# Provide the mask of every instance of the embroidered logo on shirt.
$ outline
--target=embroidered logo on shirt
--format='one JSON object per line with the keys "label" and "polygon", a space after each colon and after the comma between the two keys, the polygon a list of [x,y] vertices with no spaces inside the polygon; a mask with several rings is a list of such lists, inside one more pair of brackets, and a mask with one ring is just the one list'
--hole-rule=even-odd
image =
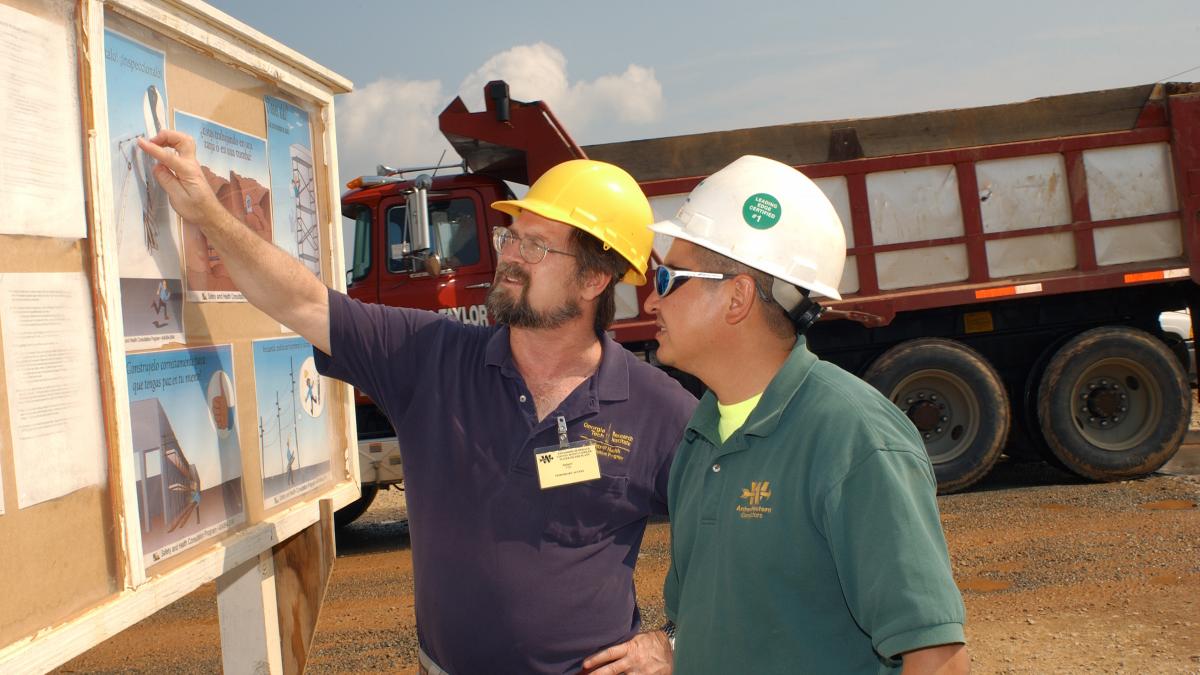
{"label": "embroidered logo on shirt", "polygon": [[584,432],[579,439],[595,443],[598,455],[617,461],[623,461],[631,451],[634,440],[633,435],[614,430],[612,425],[602,426],[585,421],[583,422]]}
{"label": "embroidered logo on shirt", "polygon": [[743,488],[740,499],[746,501],[746,504],[738,504],[736,509],[742,519],[761,519],[772,512],[772,507],[762,505],[772,496],[769,481],[752,481],[749,488]]}

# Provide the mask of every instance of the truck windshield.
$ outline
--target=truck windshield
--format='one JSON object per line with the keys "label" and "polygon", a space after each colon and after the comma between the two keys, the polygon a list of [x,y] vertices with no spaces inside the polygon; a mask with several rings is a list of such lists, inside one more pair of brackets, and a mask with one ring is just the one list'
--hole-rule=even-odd
{"label": "truck windshield", "polygon": [[[458,198],[429,203],[430,240],[433,249],[443,261],[443,270],[477,264],[480,259],[474,201],[468,198]],[[398,205],[389,209],[387,214],[388,232],[388,268],[390,272],[409,273],[423,269],[417,258],[412,255],[407,241],[406,218],[406,206]]]}

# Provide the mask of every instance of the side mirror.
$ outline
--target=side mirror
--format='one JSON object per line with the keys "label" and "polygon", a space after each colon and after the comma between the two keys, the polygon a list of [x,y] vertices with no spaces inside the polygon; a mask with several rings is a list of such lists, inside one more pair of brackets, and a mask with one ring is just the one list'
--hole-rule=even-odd
{"label": "side mirror", "polygon": [[410,252],[427,251],[431,245],[429,232],[428,191],[432,184],[432,178],[426,174],[422,174],[414,180],[414,188],[406,197],[407,232],[410,245]]}

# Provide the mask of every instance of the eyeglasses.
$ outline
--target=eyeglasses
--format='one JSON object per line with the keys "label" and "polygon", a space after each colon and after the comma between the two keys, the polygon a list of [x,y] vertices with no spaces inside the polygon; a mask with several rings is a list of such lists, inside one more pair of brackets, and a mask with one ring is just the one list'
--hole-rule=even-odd
{"label": "eyeglasses", "polygon": [[714,280],[722,280],[734,278],[738,274],[731,274],[682,270],[674,269],[660,264],[655,271],[655,289],[660,297],[665,297],[691,278],[696,278]]}
{"label": "eyeglasses", "polygon": [[493,246],[499,256],[510,243],[517,243],[519,247],[520,257],[529,264],[538,264],[546,257],[547,253],[555,253],[572,257],[577,257],[569,252],[549,247],[539,240],[530,238],[523,238],[518,236],[506,227],[501,226],[493,228]]}

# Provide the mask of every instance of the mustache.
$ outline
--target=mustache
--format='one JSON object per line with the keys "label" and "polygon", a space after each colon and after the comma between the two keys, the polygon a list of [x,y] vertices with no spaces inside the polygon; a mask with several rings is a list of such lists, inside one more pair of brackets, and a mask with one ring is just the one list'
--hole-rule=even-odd
{"label": "mustache", "polygon": [[529,276],[526,270],[514,263],[502,263],[498,265],[496,273],[496,280],[505,277],[511,277],[519,281],[523,284],[529,283]]}

